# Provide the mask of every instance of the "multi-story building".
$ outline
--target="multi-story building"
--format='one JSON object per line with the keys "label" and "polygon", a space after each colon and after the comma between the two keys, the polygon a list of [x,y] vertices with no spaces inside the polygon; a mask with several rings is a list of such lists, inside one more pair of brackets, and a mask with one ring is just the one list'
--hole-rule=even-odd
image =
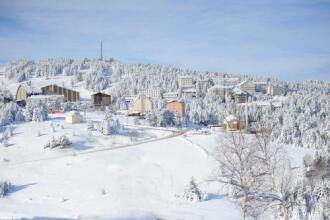
{"label": "multi-story building", "polygon": [[143,115],[148,112],[152,111],[152,104],[151,100],[143,95],[140,95],[139,97],[134,100],[132,107],[130,111],[130,114],[136,114]]}
{"label": "multi-story building", "polygon": [[148,98],[160,98],[161,96],[161,90],[159,89],[144,89],[146,90],[142,90],[138,93],[141,95],[143,95]]}
{"label": "multi-story building", "polygon": [[240,81],[240,78],[236,77],[226,78],[220,77],[216,77],[218,78],[213,78],[212,80],[215,85],[229,86],[233,86],[237,85]]}
{"label": "multi-story building", "polygon": [[178,92],[165,92],[167,93],[163,93],[163,98],[166,100],[174,100],[178,98]]}
{"label": "multi-story building", "polygon": [[181,95],[187,98],[195,98],[197,93],[197,92],[195,88],[185,88],[187,89],[182,89],[181,91]]}
{"label": "multi-story building", "polygon": [[218,97],[225,98],[225,97],[230,95],[231,91],[234,88],[231,86],[225,86],[219,85],[216,85],[212,86],[212,87],[208,89],[207,94],[209,96],[214,96]]}
{"label": "multi-story building", "polygon": [[264,93],[265,95],[267,88],[267,82],[254,82],[255,87],[255,91],[257,92]]}
{"label": "multi-story building", "polygon": [[248,99],[248,94],[244,91],[239,88],[234,88],[232,91],[232,96],[235,102],[238,103],[246,103]]}
{"label": "multi-story building", "polygon": [[165,108],[168,110],[175,111],[180,115],[178,116],[183,117],[185,113],[185,106],[183,102],[177,101],[173,101],[166,103]]}
{"label": "multi-story building", "polygon": [[255,88],[255,84],[251,81],[246,80],[242,82],[237,85],[237,87],[251,95],[255,93],[256,92]]}
{"label": "multi-story building", "polygon": [[178,76],[178,87],[181,88],[190,88],[195,86],[194,83],[193,77],[191,76]]}
{"label": "multi-story building", "polygon": [[276,96],[285,95],[286,91],[284,87],[272,85],[268,85],[267,88],[267,94],[274,96]]}

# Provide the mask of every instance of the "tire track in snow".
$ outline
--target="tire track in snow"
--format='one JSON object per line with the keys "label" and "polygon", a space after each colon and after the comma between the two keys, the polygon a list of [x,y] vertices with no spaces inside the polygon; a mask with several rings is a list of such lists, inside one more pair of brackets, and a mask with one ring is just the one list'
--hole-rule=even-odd
{"label": "tire track in snow", "polygon": [[205,148],[200,145],[195,143],[191,140],[188,138],[184,136],[183,135],[183,139],[190,143],[190,144],[202,152],[206,157],[210,156],[210,154]]}

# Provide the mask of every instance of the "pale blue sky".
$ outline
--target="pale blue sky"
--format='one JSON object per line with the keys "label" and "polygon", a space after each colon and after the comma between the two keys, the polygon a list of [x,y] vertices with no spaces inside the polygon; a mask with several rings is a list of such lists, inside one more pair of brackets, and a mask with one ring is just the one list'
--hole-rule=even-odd
{"label": "pale blue sky", "polygon": [[132,0],[110,1],[96,0],[92,1],[70,0],[57,1],[39,0],[20,1],[12,0],[0,0],[0,62],[8,61],[20,58],[39,59],[50,57],[86,58],[95,58],[99,56],[99,41],[104,40],[104,57],[112,57],[126,62],[172,64],[193,69],[272,76],[277,78],[293,80],[298,79],[330,79],[330,0],[241,0],[237,1],[229,0],[214,0],[210,1],[202,0],[172,0],[168,1],[156,0],[146,0],[136,1]]}

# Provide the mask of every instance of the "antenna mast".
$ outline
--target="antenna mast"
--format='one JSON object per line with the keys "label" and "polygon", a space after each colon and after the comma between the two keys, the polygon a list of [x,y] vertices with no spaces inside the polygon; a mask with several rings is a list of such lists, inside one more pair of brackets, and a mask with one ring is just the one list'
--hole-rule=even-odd
{"label": "antenna mast", "polygon": [[103,45],[101,40],[100,51],[100,59],[103,60]]}

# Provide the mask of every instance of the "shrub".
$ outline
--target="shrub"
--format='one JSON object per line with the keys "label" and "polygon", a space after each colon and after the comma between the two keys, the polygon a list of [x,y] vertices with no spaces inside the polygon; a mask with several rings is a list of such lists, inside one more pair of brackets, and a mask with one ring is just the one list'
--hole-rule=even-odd
{"label": "shrub", "polygon": [[11,185],[11,183],[7,181],[2,181],[4,182],[0,182],[0,197],[4,197],[8,195],[10,191]]}
{"label": "shrub", "polygon": [[66,148],[72,144],[72,143],[67,136],[63,135],[61,136],[57,139],[56,139],[53,137],[45,146],[44,144],[44,148],[48,148],[52,149],[57,147],[63,149],[61,148]]}

